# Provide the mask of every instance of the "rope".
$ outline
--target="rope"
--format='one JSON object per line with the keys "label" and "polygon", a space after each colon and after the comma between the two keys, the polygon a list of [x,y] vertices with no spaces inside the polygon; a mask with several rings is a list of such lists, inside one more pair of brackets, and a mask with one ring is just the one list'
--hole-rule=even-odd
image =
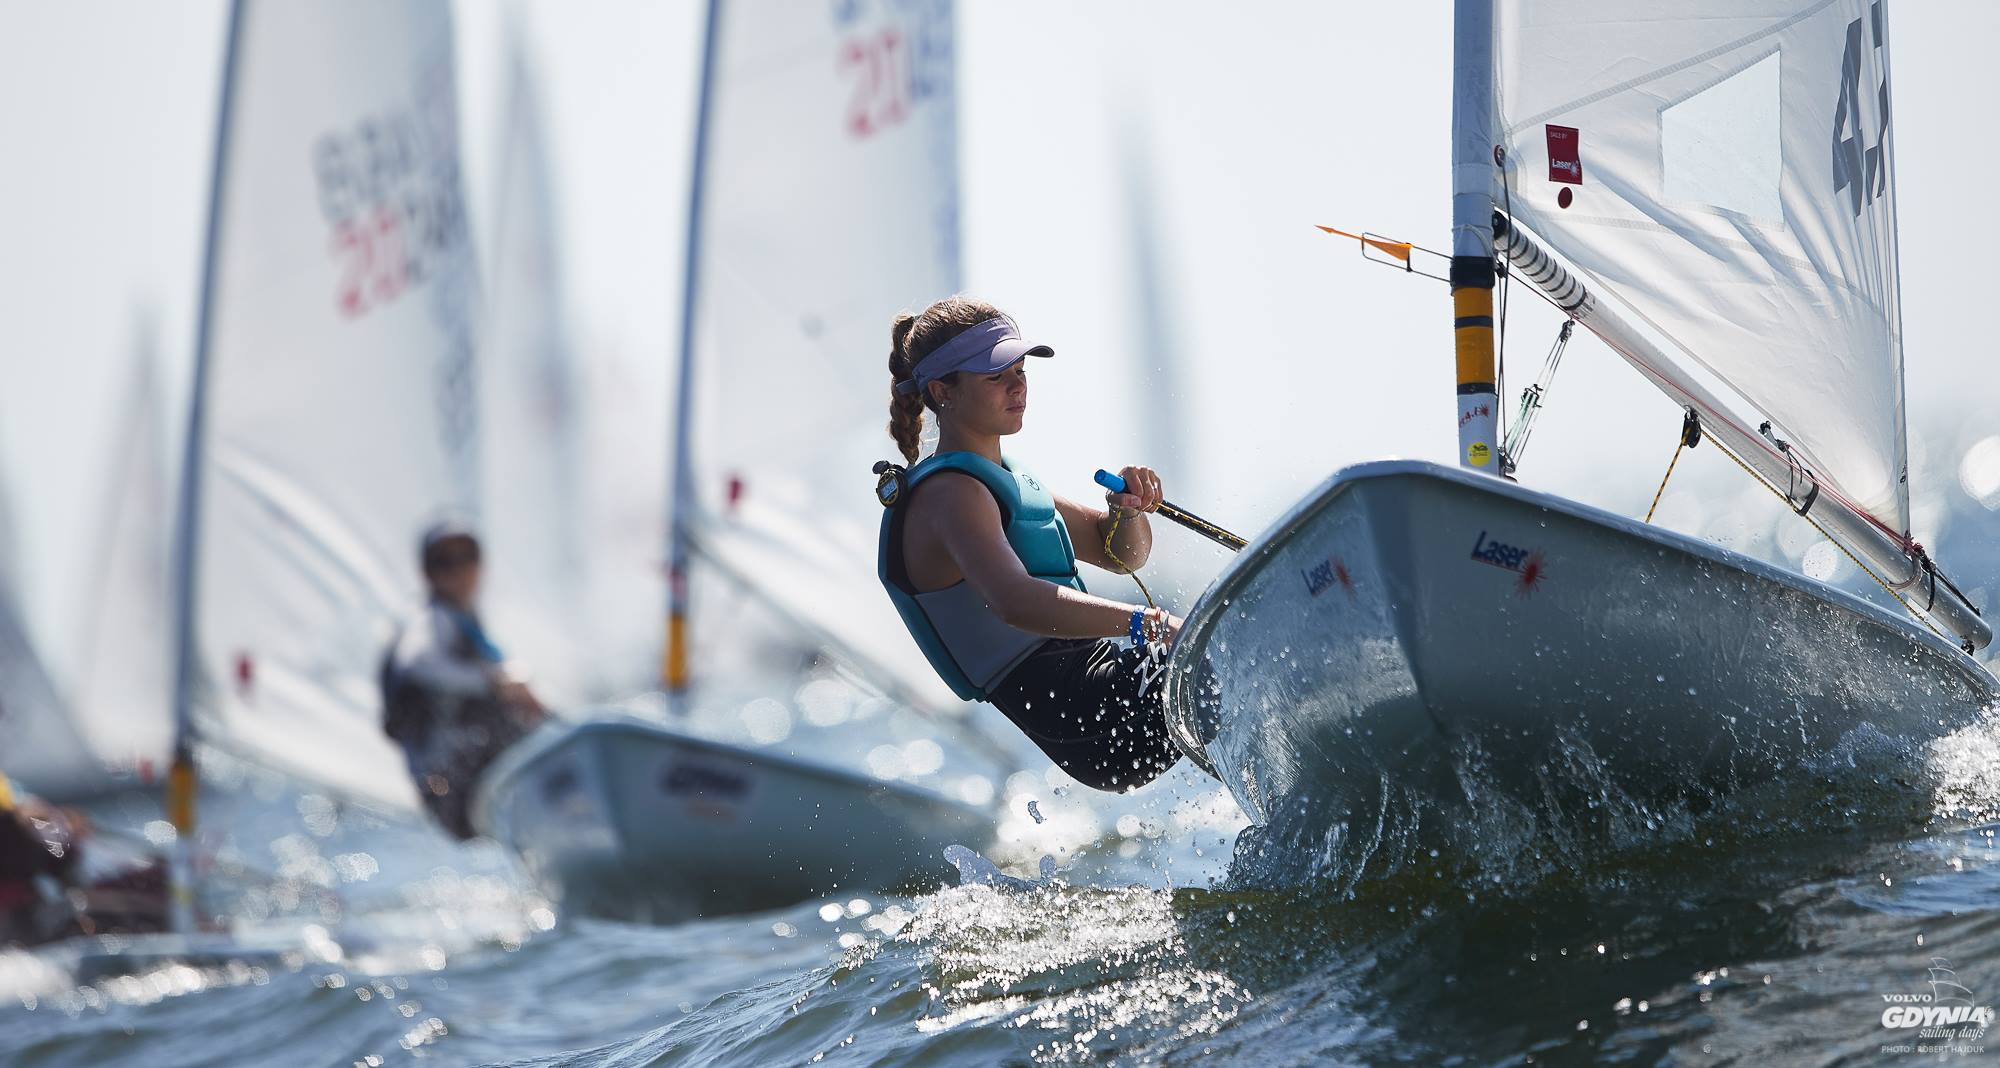
{"label": "rope", "polygon": [[1681,455],[1687,447],[1683,440],[1677,446],[1645,517],[1645,522],[1650,524],[1667,485]]}
{"label": "rope", "polygon": [[[1645,518],[1645,522],[1650,524],[1659,502],[1683,450],[1699,446],[1704,431],[1699,416],[1691,405],[1684,410],[1684,418],[1677,447]],[[1568,332],[1567,322],[1564,329],[1565,339]]]}
{"label": "rope", "polygon": [[[1936,636],[1950,644],[1955,644],[1921,612],[1900,595],[1888,582],[1865,563],[1843,543],[1831,535],[1812,517],[1801,512],[1801,516],[1824,538],[1841,551],[1856,567],[1873,580],[1891,597]],[[1701,433],[1756,481],[1789,505],[1791,499],[1711,433],[1704,428]]]}
{"label": "rope", "polygon": [[1134,579],[1141,591],[1149,608],[1158,607],[1145,584],[1136,571],[1118,557],[1111,546],[1125,509],[1112,504],[1108,509],[1110,521],[1105,533],[1103,545],[1106,556],[1126,574]]}

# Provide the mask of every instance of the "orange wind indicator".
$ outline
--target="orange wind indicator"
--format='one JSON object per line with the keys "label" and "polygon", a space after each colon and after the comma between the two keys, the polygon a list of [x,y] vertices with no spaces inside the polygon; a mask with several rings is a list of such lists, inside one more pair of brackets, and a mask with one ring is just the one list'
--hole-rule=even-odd
{"label": "orange wind indicator", "polygon": [[[1448,269],[1450,257],[1408,242],[1394,240],[1370,233],[1353,233],[1329,226],[1315,224],[1318,230],[1331,235],[1353,239],[1359,243],[1364,258],[1391,266],[1401,266],[1405,272],[1417,274],[1444,281],[1449,280],[1447,275],[1434,273],[1416,268],[1414,264],[1413,253],[1424,253],[1444,260],[1444,266]],[[1371,248],[1392,258],[1394,262],[1370,254]]]}
{"label": "orange wind indicator", "polygon": [[1406,242],[1391,241],[1368,235],[1351,233],[1335,228],[1317,224],[1317,229],[1329,234],[1351,238],[1382,251],[1406,263],[1410,260],[1412,245]]}

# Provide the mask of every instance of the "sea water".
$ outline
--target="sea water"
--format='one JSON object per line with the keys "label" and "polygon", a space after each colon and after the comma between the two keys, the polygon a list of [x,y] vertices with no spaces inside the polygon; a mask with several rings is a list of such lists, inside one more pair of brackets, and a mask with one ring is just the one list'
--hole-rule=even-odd
{"label": "sea water", "polygon": [[[741,1065],[1792,1063],[1987,1062],[2000,1047],[1979,1023],[2000,996],[2000,730],[1988,724],[1909,753],[1856,748],[1755,794],[1595,825],[1595,836],[1521,835],[1517,819],[1463,826],[1466,849],[1412,850],[1364,878],[1342,878],[1339,847],[1316,872],[1240,821],[1213,783],[1186,769],[1084,822],[1104,833],[1047,859],[959,856],[964,883],[908,898],[857,889],[770,913],[655,928],[560,916],[491,847],[459,847],[370,816],[239,785],[240,803],[272,820],[271,882],[233,907],[319,922],[318,948],[273,960],[198,968],[170,965],[82,982],[46,954],[0,956],[0,1065]],[[1037,791],[1036,814],[1053,825],[1099,802],[1078,791]],[[283,892],[286,883],[340,888],[340,907],[320,916],[313,895]],[[1954,1027],[1923,1027],[1926,1006],[1974,1021]],[[1016,792],[1009,817],[1039,827]],[[1522,853],[1503,864],[1487,837]]]}

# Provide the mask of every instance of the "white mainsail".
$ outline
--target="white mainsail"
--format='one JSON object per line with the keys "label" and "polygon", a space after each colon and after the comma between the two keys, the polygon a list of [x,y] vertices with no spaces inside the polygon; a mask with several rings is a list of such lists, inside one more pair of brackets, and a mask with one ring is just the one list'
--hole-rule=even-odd
{"label": "white mainsail", "polygon": [[587,589],[583,524],[585,474],[582,382],[572,352],[561,292],[562,275],[542,113],[527,59],[517,41],[510,58],[494,242],[490,250],[479,374],[482,535],[491,561],[483,601],[486,619],[511,659],[524,661],[543,700],[568,705],[578,699],[590,644],[584,606]]}
{"label": "white mainsail", "polygon": [[1886,18],[1880,0],[1693,0],[1664,7],[1644,0],[1498,0],[1494,17],[1499,141],[1506,151],[1509,182],[1494,201],[1588,277],[1594,293],[1636,314],[1666,341],[1674,363],[1649,368],[1672,385],[1700,393],[1694,364],[1718,376],[1785,438],[1831,494],[1873,520],[1891,539],[1907,541],[1910,530]]}
{"label": "white mainsail", "polygon": [[873,461],[894,455],[886,431],[891,317],[955,292],[960,280],[953,20],[948,0],[880,0],[801,10],[778,0],[721,0],[713,5],[706,108],[690,292],[691,426],[684,431],[689,497],[678,505],[698,552],[762,592],[903,696],[942,709],[957,704],[921,659],[873,577],[880,507],[871,494]]}
{"label": "white mainsail", "polygon": [[172,482],[161,376],[148,325],[133,359],[137,372],[130,378],[100,529],[103,539],[93,557],[97,565],[89,589],[90,614],[79,675],[70,698],[70,713],[106,771],[122,777],[136,773],[142,781],[167,768],[173,741],[170,541]]}
{"label": "white mainsail", "polygon": [[8,480],[0,479],[0,754],[5,770],[39,793],[64,800],[92,796],[152,778],[166,769],[172,740],[170,638],[167,554],[170,518],[162,402],[150,333],[143,331],[115,418],[102,425],[113,439],[106,476],[88,480],[103,499],[92,529],[101,535],[90,547],[91,573],[63,583],[66,595],[83,605],[81,641],[72,648],[36,634],[20,580],[24,567],[46,568],[43,558],[17,559],[10,549]]}
{"label": "white mainsail", "polygon": [[247,0],[240,13],[219,164],[204,361],[206,433],[196,440],[199,509],[188,509],[195,537],[193,644],[200,665],[203,737],[352,794],[407,804],[414,800],[401,754],[380,731],[376,671],[390,622],[419,598],[415,543],[426,522],[469,503],[476,485],[470,306],[473,280],[460,176],[451,19],[444,0],[286,4]]}
{"label": "white mainsail", "polygon": [[6,760],[0,771],[22,782],[27,788],[58,798],[92,792],[103,780],[103,765],[70,718],[43,656],[31,637],[22,608],[21,590],[0,572],[0,756]]}

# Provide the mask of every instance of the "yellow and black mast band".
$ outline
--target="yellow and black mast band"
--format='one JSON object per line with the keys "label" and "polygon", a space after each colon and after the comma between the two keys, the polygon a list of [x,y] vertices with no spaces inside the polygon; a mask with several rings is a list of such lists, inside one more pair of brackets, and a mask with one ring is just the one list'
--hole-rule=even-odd
{"label": "yellow and black mast band", "polygon": [[1454,313],[1457,394],[1491,394],[1496,392],[1494,294],[1496,277],[1493,258],[1486,256],[1453,256],[1450,272]]}

